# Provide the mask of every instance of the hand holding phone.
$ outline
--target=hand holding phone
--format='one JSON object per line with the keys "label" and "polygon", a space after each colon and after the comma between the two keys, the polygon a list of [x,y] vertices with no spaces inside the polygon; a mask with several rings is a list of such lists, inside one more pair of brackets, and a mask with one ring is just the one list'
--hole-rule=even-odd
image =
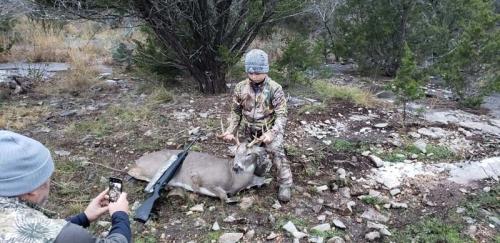
{"label": "hand holding phone", "polygon": [[84,212],[89,222],[92,222],[96,220],[102,215],[108,211],[108,200],[106,199],[106,195],[109,190],[110,189],[105,189],[107,190],[102,191],[98,196],[91,200],[91,201],[87,207]]}
{"label": "hand holding phone", "polygon": [[122,191],[122,180],[117,178],[111,177],[109,179],[109,187],[108,194],[110,203],[111,202],[116,202],[120,196],[120,195]]}

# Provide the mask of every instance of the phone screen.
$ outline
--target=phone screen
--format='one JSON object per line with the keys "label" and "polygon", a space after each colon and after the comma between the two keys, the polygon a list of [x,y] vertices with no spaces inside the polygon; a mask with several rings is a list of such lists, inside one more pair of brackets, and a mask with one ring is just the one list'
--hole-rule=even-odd
{"label": "phone screen", "polygon": [[108,190],[109,200],[111,202],[116,202],[118,199],[122,191],[122,182],[120,179],[111,177],[110,179],[109,177],[109,192]]}

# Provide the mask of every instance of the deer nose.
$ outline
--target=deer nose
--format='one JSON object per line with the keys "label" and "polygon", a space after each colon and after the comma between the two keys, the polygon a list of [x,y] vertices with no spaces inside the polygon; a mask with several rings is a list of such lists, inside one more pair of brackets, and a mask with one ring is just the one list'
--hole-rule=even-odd
{"label": "deer nose", "polygon": [[243,169],[239,164],[238,166],[237,164],[233,166],[233,171],[238,174],[243,171]]}

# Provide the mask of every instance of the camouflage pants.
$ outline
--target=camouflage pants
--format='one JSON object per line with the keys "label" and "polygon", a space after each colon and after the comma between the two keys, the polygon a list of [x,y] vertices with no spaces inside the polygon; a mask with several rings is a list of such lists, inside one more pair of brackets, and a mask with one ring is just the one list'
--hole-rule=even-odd
{"label": "camouflage pants", "polygon": [[[262,145],[266,150],[269,156],[271,157],[272,163],[269,163],[269,160],[266,160],[267,165],[257,165],[257,167],[265,167],[265,171],[267,174],[270,170],[273,163],[277,170],[278,180],[279,186],[290,186],[293,184],[293,180],[289,162],[285,154],[283,145],[284,143],[284,138],[283,134],[277,134],[273,139],[271,143]],[[262,131],[256,131],[246,126],[245,131],[245,136],[250,142],[256,136],[258,137],[262,135]]]}

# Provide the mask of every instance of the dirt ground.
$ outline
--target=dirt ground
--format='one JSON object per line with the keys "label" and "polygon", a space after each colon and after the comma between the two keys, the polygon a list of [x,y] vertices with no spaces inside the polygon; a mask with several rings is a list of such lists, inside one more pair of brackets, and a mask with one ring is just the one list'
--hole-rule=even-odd
{"label": "dirt ground", "polygon": [[[403,182],[399,194],[392,196],[383,186],[362,180],[374,167],[370,159],[360,154],[371,147],[388,151],[395,147],[386,140],[394,133],[402,134],[405,128],[411,131],[426,126],[425,122],[415,122],[403,129],[394,107],[358,107],[348,102],[332,102],[322,110],[305,112],[300,107],[290,106],[286,140],[286,152],[291,163],[296,187],[291,202],[276,206],[277,183],[274,179],[270,185],[241,192],[238,196],[253,198],[253,206],[243,211],[238,204],[225,204],[214,198],[188,193],[183,197],[163,195],[158,201],[152,219],[145,225],[133,222],[134,242],[216,242],[223,233],[240,232],[245,234],[243,242],[292,242],[294,238],[281,227],[290,220],[300,231],[307,231],[310,235],[323,237],[325,241],[337,235],[347,242],[364,242],[366,234],[373,230],[367,228],[367,220],[361,216],[367,209],[373,209],[389,217],[384,223],[392,234],[375,240],[381,242],[406,242],[422,234],[432,234],[433,226],[417,227],[430,219],[452,226],[440,232],[444,240],[417,238],[416,242],[499,242],[498,227],[484,216],[481,210],[486,210],[498,218],[500,208],[498,202],[498,181],[488,180],[465,186],[455,184],[442,177],[419,177]],[[82,211],[90,199],[106,188],[108,176],[124,178],[124,190],[129,193],[130,206],[134,208],[147,197],[143,190],[146,183],[129,177],[126,173],[136,160],[145,153],[167,148],[180,148],[190,138],[187,132],[199,126],[208,135],[194,146],[193,150],[229,157],[228,144],[216,139],[215,134],[220,133],[220,118],[225,119],[229,113],[229,95],[203,96],[189,90],[175,90],[172,102],[158,103],[150,93],[140,91],[142,80],[125,77],[115,77],[119,82],[73,96],[68,94],[44,94],[35,90],[24,95],[14,96],[4,102],[1,108],[7,128],[37,139],[52,150],[56,165],[48,208],[63,217]],[[344,123],[347,127],[335,137],[327,134],[334,142],[330,146],[310,135],[304,128],[306,124],[324,124],[325,120]],[[325,232],[310,231],[312,227],[335,219],[342,221],[347,229],[334,228]],[[99,234],[108,230],[110,217],[105,217],[90,229]],[[352,115],[380,115],[369,123],[349,120]],[[383,129],[375,129],[367,134],[356,132],[364,127],[383,122],[389,125]],[[384,207],[385,200],[408,203],[408,208],[396,209]],[[338,182],[337,172],[340,167],[347,171],[347,182]],[[360,199],[359,196],[368,194],[371,190],[381,192],[381,197]],[[481,157],[491,156],[498,146],[485,147]],[[190,207],[203,203],[204,212],[191,212]],[[329,189],[321,192],[315,188],[326,184]],[[350,211],[346,205],[350,200],[356,204]],[[465,207],[467,218],[456,210]],[[221,229],[217,231],[211,229],[216,221]],[[471,224],[476,228],[474,233],[468,234]],[[482,137],[476,136],[477,143],[485,143]],[[473,220],[472,224],[466,222],[469,217]],[[299,242],[308,242],[307,236]],[[275,178],[274,169],[269,177]],[[348,196],[343,188],[349,188]],[[485,187],[492,188],[484,193]],[[451,162],[441,158],[441,162]]]}

